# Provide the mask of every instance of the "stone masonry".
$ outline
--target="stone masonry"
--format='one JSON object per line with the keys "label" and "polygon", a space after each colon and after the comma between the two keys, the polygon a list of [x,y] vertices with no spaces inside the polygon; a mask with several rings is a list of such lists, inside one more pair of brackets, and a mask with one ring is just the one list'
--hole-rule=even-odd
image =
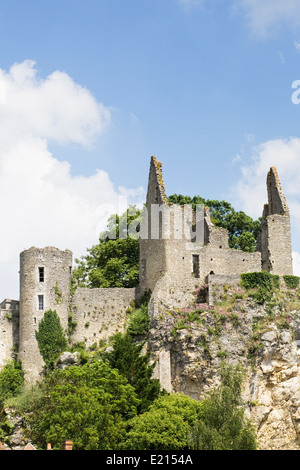
{"label": "stone masonry", "polygon": [[[279,275],[292,274],[292,255],[289,210],[275,168],[271,168],[267,178],[268,203],[264,207],[261,229],[256,252],[248,253],[228,247],[228,231],[213,225],[208,208],[200,208],[195,214],[190,207],[169,204],[165,191],[161,164],[155,157],[151,157],[145,213],[140,233],[140,269],[139,286],[134,289],[99,289],[77,288],[74,295],[70,295],[70,284],[72,273],[72,252],[68,250],[62,251],[54,247],[39,248],[33,247],[20,253],[20,302],[7,299],[0,304],[0,368],[16,355],[21,360],[27,382],[32,383],[40,379],[43,368],[43,361],[38,349],[35,332],[47,308],[56,310],[66,331],[70,318],[75,326],[71,340],[71,344],[83,342],[90,346],[118,331],[123,331],[126,324],[128,308],[146,291],[151,291],[149,313],[153,319],[167,308],[183,307],[192,301],[196,284],[208,282],[213,286],[230,277],[237,281],[241,273],[265,270]],[[168,350],[162,350],[157,364],[158,376],[165,387],[169,389],[171,368]]]}

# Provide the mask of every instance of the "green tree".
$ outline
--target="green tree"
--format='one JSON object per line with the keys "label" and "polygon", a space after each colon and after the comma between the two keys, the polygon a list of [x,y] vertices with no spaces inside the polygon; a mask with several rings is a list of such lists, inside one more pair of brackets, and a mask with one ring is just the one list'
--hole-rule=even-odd
{"label": "green tree", "polygon": [[40,321],[37,332],[35,332],[40,352],[42,356],[47,367],[52,368],[61,353],[67,345],[67,342],[63,332],[57,312],[52,310],[49,310],[45,312],[43,319]]}
{"label": "green tree", "polygon": [[[137,210],[134,206],[130,206],[121,216],[113,215],[108,219],[107,231],[100,234],[99,243],[95,245],[91,248],[87,249],[88,254],[80,259],[76,259],[77,267],[74,269],[72,283],[74,288],[80,286],[93,288],[98,287],[134,287],[138,285],[139,275],[139,245],[138,234],[141,217],[141,211]],[[136,227],[136,236],[127,236],[133,223]]]}
{"label": "green tree", "polygon": [[195,209],[197,204],[206,206],[210,208],[212,222],[217,226],[227,229],[229,234],[229,245],[231,248],[240,249],[247,252],[254,252],[256,248],[256,242],[260,226],[260,220],[254,220],[243,212],[241,211],[236,211],[229,202],[215,200],[205,199],[199,196],[192,197],[174,194],[168,197],[169,202],[176,204],[190,204]]}
{"label": "green tree", "polygon": [[119,448],[126,450],[182,450],[187,449],[187,435],[190,427],[194,425],[200,415],[202,406],[200,402],[182,394],[173,394],[159,397],[151,406],[149,410],[135,417],[127,423],[127,431],[126,438],[120,443]]}
{"label": "green tree", "polygon": [[129,335],[135,337],[133,336],[138,336],[147,334],[150,326],[150,319],[148,313],[148,302],[143,303],[132,311],[131,312],[127,329]]}
{"label": "green tree", "polygon": [[140,400],[138,407],[138,413],[142,412],[149,408],[152,402],[159,396],[160,390],[160,384],[158,380],[152,378],[154,366],[149,364],[150,358],[150,350],[143,354],[142,355],[143,343],[135,343],[128,332],[124,334],[118,333],[112,337],[111,342],[113,348],[111,352],[105,354],[105,358],[109,363],[111,367],[117,369],[122,376],[124,376],[133,387]]}
{"label": "green tree", "polygon": [[102,361],[95,361],[79,367],[73,365],[64,370],[55,369],[39,386],[42,392],[33,404],[33,406],[29,411],[27,423],[31,440],[37,444],[41,449],[45,449],[47,442],[51,442],[54,449],[60,449],[62,442],[66,439],[72,439],[76,450],[105,450],[115,449],[125,431],[125,421],[136,415],[136,408],[139,403],[133,388],[118,372]]}
{"label": "green tree", "polygon": [[244,373],[240,367],[226,366],[222,364],[221,373],[221,385],[211,393],[210,397],[202,402],[201,416],[191,429],[188,436],[188,444],[190,449],[195,450],[256,450],[256,440],[255,429],[249,420],[245,418],[243,405],[241,397],[241,390]]}
{"label": "green tree", "polygon": [[24,382],[24,373],[19,362],[15,361],[11,361],[4,366],[0,373],[0,409],[3,407],[5,400],[14,396],[20,392],[23,386]]}

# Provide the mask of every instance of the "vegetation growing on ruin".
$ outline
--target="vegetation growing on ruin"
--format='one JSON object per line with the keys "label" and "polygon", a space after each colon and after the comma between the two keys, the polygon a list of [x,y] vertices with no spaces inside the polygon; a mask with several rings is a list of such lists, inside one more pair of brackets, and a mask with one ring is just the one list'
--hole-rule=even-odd
{"label": "vegetation growing on ruin", "polygon": [[45,312],[43,319],[40,322],[38,328],[35,333],[39,348],[40,352],[47,367],[53,368],[54,365],[60,354],[64,351],[67,346],[67,341],[64,334],[60,321],[59,317],[55,310],[49,310]]}
{"label": "vegetation growing on ruin", "polygon": [[73,291],[77,286],[95,288],[101,287],[105,288],[112,287],[134,287],[138,285],[139,275],[139,242],[137,237],[128,237],[128,231],[131,224],[136,224],[136,230],[138,233],[141,213],[135,206],[131,206],[121,215],[114,214],[109,217],[107,227],[107,231],[100,234],[99,239],[99,243],[87,249],[88,254],[76,260],[77,265],[73,271],[72,286]]}

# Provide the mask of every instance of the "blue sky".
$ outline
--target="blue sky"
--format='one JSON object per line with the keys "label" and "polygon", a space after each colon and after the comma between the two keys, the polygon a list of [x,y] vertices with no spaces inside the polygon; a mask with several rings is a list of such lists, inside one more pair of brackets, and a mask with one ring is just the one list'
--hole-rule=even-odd
{"label": "blue sky", "polygon": [[85,254],[85,248],[97,242],[97,234],[102,228],[111,207],[124,195],[132,202],[141,203],[145,197],[150,158],[152,154],[162,161],[167,194],[179,193],[229,201],[236,209],[244,210],[253,217],[260,217],[266,197],[266,174],[271,165],[276,166],[292,213],[293,243],[295,270],[300,274],[300,115],[300,105],[292,103],[292,83],[300,78],[300,0],[88,0],[10,0],[0,1],[0,196],[4,229],[1,254],[1,297],[18,297],[18,252],[31,246],[55,245],[62,249],[69,248],[78,256]]}

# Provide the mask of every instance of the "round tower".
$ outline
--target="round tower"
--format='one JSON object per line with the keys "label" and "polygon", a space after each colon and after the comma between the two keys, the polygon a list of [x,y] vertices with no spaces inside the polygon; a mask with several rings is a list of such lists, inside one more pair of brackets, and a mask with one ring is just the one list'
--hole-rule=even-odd
{"label": "round tower", "polygon": [[40,322],[44,316],[45,311],[50,309],[56,311],[59,316],[63,329],[67,329],[70,288],[70,284],[72,272],[72,252],[68,250],[62,251],[54,247],[47,247],[42,249],[33,247],[20,253],[20,305],[19,346],[19,355],[25,375],[25,383],[33,383],[40,379],[42,370],[44,363],[39,351],[38,345],[35,334]]}

